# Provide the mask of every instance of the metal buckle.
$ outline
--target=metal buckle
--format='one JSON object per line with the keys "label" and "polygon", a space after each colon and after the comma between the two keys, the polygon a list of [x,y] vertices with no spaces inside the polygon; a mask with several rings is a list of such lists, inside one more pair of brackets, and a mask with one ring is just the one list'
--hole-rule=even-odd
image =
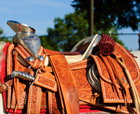
{"label": "metal buckle", "polygon": [[[41,68],[38,68],[35,74],[35,79],[38,72]],[[33,85],[35,80],[34,80],[29,87],[29,88]]]}
{"label": "metal buckle", "polygon": [[8,90],[9,86],[5,81],[5,86],[6,84]]}
{"label": "metal buckle", "polygon": [[127,81],[123,78],[120,79],[124,80],[124,81],[127,85]]}

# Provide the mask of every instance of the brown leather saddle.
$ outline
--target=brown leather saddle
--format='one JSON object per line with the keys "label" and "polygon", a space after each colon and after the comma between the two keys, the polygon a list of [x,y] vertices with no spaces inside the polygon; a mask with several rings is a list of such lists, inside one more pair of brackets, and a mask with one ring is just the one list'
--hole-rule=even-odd
{"label": "brown leather saddle", "polygon": [[[27,108],[27,113],[39,113],[44,111],[46,113],[70,113],[75,114],[79,113],[79,105],[92,105],[103,108],[106,112],[106,109],[112,111],[127,113],[130,111],[135,111],[135,107],[133,103],[133,98],[129,84],[129,82],[125,75],[123,69],[115,59],[113,54],[107,57],[99,55],[93,54],[87,59],[77,62],[70,64],[69,65],[65,57],[62,53],[52,51],[52,50],[45,49],[41,47],[38,54],[44,57],[44,58],[48,56],[50,61],[50,66],[44,66],[44,61],[37,58],[33,61],[28,61],[27,58],[32,56],[20,45],[15,46],[11,43],[8,47],[7,56],[7,70],[6,77],[7,81],[0,87],[0,92],[7,90],[7,101],[6,105],[7,109],[11,110],[16,111],[20,110],[23,114]],[[115,53],[119,53],[124,59],[124,61],[131,75],[136,88],[139,95],[139,68],[137,64],[131,55],[120,45],[116,43],[115,48]],[[91,66],[96,65],[97,66],[101,90],[101,92],[93,88],[89,83],[87,79],[87,75]],[[120,84],[119,80],[116,76],[109,60],[113,62],[114,66],[118,73],[121,79],[125,80],[127,91],[123,91],[124,88]],[[30,76],[35,76],[33,82],[26,79],[20,77],[20,75],[23,75],[24,73]],[[109,72],[113,73],[118,89],[118,94],[110,76]],[[125,105],[125,98],[127,98],[127,102],[129,105],[129,111]],[[10,76],[14,75],[13,71],[17,71],[17,75],[11,79]],[[26,64],[26,65],[22,62],[17,59],[21,57]],[[106,67],[107,64],[110,69]],[[108,63],[105,63],[106,60]]]}
{"label": "brown leather saddle", "polygon": [[[102,111],[112,112],[131,113],[129,112],[135,113],[139,112],[139,102],[135,102],[139,100],[140,93],[139,86],[139,68],[136,62],[129,52],[117,42],[114,48],[114,51],[111,55],[105,56],[99,53],[95,50],[92,50],[89,57],[86,58],[86,59],[71,63],[68,62],[69,56],[65,57],[68,53],[57,52],[49,49],[45,49],[41,46],[40,46],[37,54],[35,51],[35,57],[31,56],[34,55],[29,51],[20,43],[15,44],[11,44],[7,46],[6,67],[5,77],[3,79],[2,84],[0,87],[0,92],[4,92],[3,94],[5,102],[4,103],[6,111],[11,112],[33,114],[45,113],[64,114],[79,114],[79,107],[83,105],[91,105]],[[76,50],[88,48],[89,44],[81,42],[77,47]],[[76,55],[70,53],[72,57]],[[77,51],[73,53],[78,54]],[[17,40],[16,36],[14,40]],[[46,61],[50,61],[46,64]],[[78,56],[81,57],[81,55]]]}

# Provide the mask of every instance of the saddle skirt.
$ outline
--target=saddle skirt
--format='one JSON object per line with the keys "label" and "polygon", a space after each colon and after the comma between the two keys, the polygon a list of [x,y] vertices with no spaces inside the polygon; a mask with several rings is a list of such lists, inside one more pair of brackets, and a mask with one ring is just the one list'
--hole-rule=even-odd
{"label": "saddle skirt", "polygon": [[[124,99],[121,91],[121,87],[119,81],[117,83],[118,88],[120,88],[119,91],[119,96],[117,94],[114,90],[113,92],[112,82],[109,72],[106,65],[101,57],[96,55],[94,55],[92,56],[96,64],[98,71],[98,72],[100,76],[100,83],[102,91],[102,92],[104,99],[104,103],[124,103]],[[139,67],[138,65],[132,56],[133,55],[130,55],[126,49],[120,45],[121,44],[116,43],[115,48],[115,53],[117,53],[121,56],[122,56],[126,66],[129,71],[133,81],[139,94],[139,98],[140,96],[139,83],[140,80]],[[118,63],[113,56],[109,56],[109,58],[112,62],[121,79],[125,81],[126,85],[129,91],[130,89],[130,88],[128,80],[124,71],[120,64]],[[128,99],[128,103],[132,103],[133,102],[132,97],[130,93],[130,91],[127,92],[129,92],[127,97]],[[112,71],[109,71],[113,73],[114,73],[113,69],[108,61],[107,57],[103,57],[106,61],[108,63],[108,67],[110,67]],[[117,77],[115,77],[116,79],[117,81]],[[120,99],[119,97],[120,96]]]}
{"label": "saddle skirt", "polygon": [[[140,84],[139,86],[140,80],[140,72],[139,67],[137,63],[130,53],[122,46],[120,44],[116,43],[115,47],[115,51],[112,55],[108,56],[103,56],[99,54],[91,55],[95,62],[96,66],[95,68],[95,66],[89,70],[88,75],[90,82],[94,84],[93,87],[99,91],[101,91],[103,99],[104,104],[112,105],[112,102],[114,105],[114,103],[118,105],[118,106],[125,103],[126,104],[128,103],[127,107],[131,109],[131,110],[135,110],[136,109],[132,109],[133,105],[130,105],[134,103],[134,99],[132,93],[133,92],[131,88],[130,83],[127,76],[125,75],[127,75],[124,68],[122,66],[116,59],[115,54],[116,54],[123,58],[123,62],[127,69],[130,74],[132,81],[133,82],[135,87],[138,94],[138,100],[140,97],[140,89],[139,91]],[[122,87],[121,82],[124,82],[125,86],[124,88]],[[96,73],[92,71],[90,70],[94,70],[95,71],[97,68],[98,72],[99,73]],[[114,82],[113,81],[113,77],[114,79],[115,82]],[[115,87],[115,83],[116,83],[116,85]],[[115,88],[117,87],[118,89]],[[125,88],[125,92],[124,90]]]}

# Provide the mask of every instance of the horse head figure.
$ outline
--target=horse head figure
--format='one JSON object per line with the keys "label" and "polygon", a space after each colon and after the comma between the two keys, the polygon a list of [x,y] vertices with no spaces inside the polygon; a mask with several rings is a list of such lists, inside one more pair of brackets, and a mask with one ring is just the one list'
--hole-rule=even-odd
{"label": "horse head figure", "polygon": [[31,27],[25,24],[20,23],[16,21],[8,21],[7,23],[13,30],[16,34],[15,37],[14,35],[12,40],[14,44],[21,44],[25,49],[29,51],[29,53],[31,53],[33,57],[36,57],[40,48],[41,45],[40,40],[34,33],[35,33],[35,29],[34,29]]}

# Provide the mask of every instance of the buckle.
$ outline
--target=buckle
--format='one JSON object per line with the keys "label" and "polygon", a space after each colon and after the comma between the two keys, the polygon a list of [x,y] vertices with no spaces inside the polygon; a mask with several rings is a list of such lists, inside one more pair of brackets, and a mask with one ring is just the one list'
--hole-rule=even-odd
{"label": "buckle", "polygon": [[7,87],[8,90],[9,86],[6,82],[4,83]]}
{"label": "buckle", "polygon": [[[41,70],[41,68],[38,68],[35,74],[35,79],[36,77],[36,76],[39,70]],[[34,80],[29,87],[29,88],[33,85],[35,80]]]}

